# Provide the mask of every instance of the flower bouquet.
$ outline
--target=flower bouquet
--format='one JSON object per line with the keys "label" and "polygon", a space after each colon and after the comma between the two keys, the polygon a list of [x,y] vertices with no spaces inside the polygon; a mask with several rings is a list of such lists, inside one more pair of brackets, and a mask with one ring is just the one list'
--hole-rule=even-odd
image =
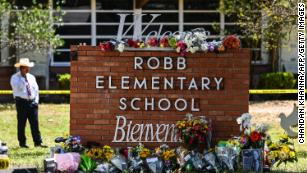
{"label": "flower bouquet", "polygon": [[230,35],[226,37],[223,41],[223,45],[228,49],[236,49],[240,48],[241,44],[240,39],[236,36],[234,35]]}
{"label": "flower bouquet", "polygon": [[93,159],[97,161],[107,162],[111,162],[110,161],[113,157],[114,152],[112,148],[110,146],[106,145],[101,148],[97,148],[97,147],[89,149],[86,153],[86,155]]}
{"label": "flower bouquet", "polygon": [[276,163],[277,164],[277,168],[280,164],[284,163],[285,165],[287,162],[291,162],[298,161],[297,156],[297,154],[295,150],[294,145],[293,143],[289,141],[289,136],[285,135],[283,135],[279,140],[279,142],[272,142],[271,140],[267,140],[267,145],[269,150],[266,157],[268,164],[272,166],[272,165]]}
{"label": "flower bouquet", "polygon": [[64,137],[59,137],[55,139],[55,142],[60,144],[60,146],[58,147],[53,148],[56,149],[55,153],[62,153],[73,152],[82,153],[84,151],[84,147],[82,146],[80,136],[71,136],[71,135],[66,138]]}
{"label": "flower bouquet", "polygon": [[208,132],[210,132],[210,127],[208,122],[204,116],[195,117],[194,118],[192,114],[187,114],[185,119],[176,123],[176,128],[178,137],[181,138],[186,146],[190,149],[194,149],[198,148],[199,144],[204,143],[206,140],[209,144],[211,139],[208,138]]}
{"label": "flower bouquet", "polygon": [[131,172],[133,172],[146,171],[147,169],[145,162],[146,158],[150,156],[150,151],[141,144],[140,144],[135,147],[129,149],[128,152],[128,162],[129,168],[127,169]]}
{"label": "flower bouquet", "polygon": [[170,149],[168,145],[164,144],[155,149],[155,155],[163,160],[164,164],[164,172],[171,172],[177,168],[178,166],[177,161],[177,157],[174,149]]}
{"label": "flower bouquet", "polygon": [[237,117],[237,122],[240,126],[241,136],[239,137],[240,139],[241,148],[244,149],[249,149],[253,148],[256,149],[261,148],[263,149],[264,148],[265,140],[269,137],[267,133],[267,126],[263,124],[259,125],[255,127],[252,127],[251,122],[251,115],[247,113],[243,113],[238,119]]}

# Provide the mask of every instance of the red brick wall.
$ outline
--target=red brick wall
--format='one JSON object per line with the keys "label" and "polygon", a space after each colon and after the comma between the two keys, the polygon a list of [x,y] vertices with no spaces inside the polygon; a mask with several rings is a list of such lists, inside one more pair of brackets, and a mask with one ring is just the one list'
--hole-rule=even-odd
{"label": "red brick wall", "polygon": [[[235,119],[243,113],[248,112],[248,106],[249,96],[248,92],[249,86],[250,60],[251,55],[248,49],[233,50],[222,53],[202,53],[188,54],[186,57],[188,67],[184,70],[134,70],[134,56],[147,57],[151,56],[162,57],[167,56],[174,57],[178,57],[178,53],[172,52],[148,51],[125,52],[121,53],[117,52],[101,52],[98,47],[83,46],[81,47],[72,47],[72,51],[77,53],[72,53],[71,70],[71,110],[70,131],[72,135],[80,135],[84,142],[89,141],[94,141],[115,146],[134,145],[128,144],[112,143],[113,138],[116,125],[116,115],[123,115],[127,117],[127,120],[133,120],[134,123],[149,123],[170,124],[174,123],[178,120],[183,119],[188,111],[180,112],[173,109],[170,111],[137,111],[129,110],[123,111],[118,108],[119,104],[119,99],[122,97],[130,98],[135,97],[152,97],[157,98],[166,97],[171,99],[175,99],[180,97],[189,98],[196,98],[199,102],[200,112],[193,112],[194,115],[204,115],[212,120],[214,141],[227,138],[238,133],[239,129]],[[172,77],[184,76],[188,78],[205,76],[214,77],[223,77],[224,83],[223,90],[196,91],[182,90],[122,90],[96,89],[96,75],[107,76],[111,76],[118,80],[122,76],[135,76],[139,77],[164,76],[174,76]],[[148,145],[158,145],[156,144],[145,144]],[[120,81],[116,80],[115,84]]]}

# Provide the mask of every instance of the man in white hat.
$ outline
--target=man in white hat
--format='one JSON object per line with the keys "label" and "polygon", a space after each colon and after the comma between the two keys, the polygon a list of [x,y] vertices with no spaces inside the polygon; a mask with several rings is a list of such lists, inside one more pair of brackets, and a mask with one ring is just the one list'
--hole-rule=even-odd
{"label": "man in white hat", "polygon": [[18,136],[19,146],[23,148],[30,148],[26,144],[26,140],[25,131],[26,121],[29,120],[32,136],[35,147],[48,147],[43,145],[39,128],[38,115],[39,92],[39,88],[35,76],[29,73],[30,69],[35,64],[27,58],[21,58],[18,63],[15,64],[15,67],[20,69],[20,71],[14,74],[11,78],[10,83],[13,90],[13,95],[16,102],[17,115],[18,125],[17,123],[18,132]]}

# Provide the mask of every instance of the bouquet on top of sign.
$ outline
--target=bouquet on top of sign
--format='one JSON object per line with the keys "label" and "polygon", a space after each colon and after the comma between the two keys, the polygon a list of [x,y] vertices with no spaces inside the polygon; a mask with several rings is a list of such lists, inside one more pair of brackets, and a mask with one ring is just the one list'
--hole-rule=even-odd
{"label": "bouquet on top of sign", "polygon": [[196,149],[198,148],[200,144],[206,144],[206,148],[210,148],[211,140],[211,123],[207,120],[205,116],[197,116],[195,117],[191,114],[187,114],[185,119],[176,123],[176,128],[178,137],[182,140],[187,147],[191,149]]}
{"label": "bouquet on top of sign", "polygon": [[233,35],[226,36],[224,39],[217,41],[216,40],[210,41],[206,40],[211,33],[203,28],[197,28],[190,31],[182,32],[176,32],[163,35],[159,38],[155,36],[147,36],[145,40],[140,40],[142,39],[136,40],[130,39],[119,41],[113,40],[102,43],[99,43],[99,46],[102,51],[108,51],[117,50],[120,52],[124,51],[125,47],[138,48],[170,48],[175,49],[177,53],[184,57],[188,53],[194,53],[198,51],[207,52],[223,52],[227,49],[236,49],[240,48],[241,44],[240,40],[237,36]]}

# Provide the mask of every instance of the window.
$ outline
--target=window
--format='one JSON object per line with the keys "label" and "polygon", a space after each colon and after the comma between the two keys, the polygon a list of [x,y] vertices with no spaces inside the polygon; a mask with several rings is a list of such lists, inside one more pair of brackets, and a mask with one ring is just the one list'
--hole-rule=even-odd
{"label": "window", "polygon": [[90,0],[68,0],[62,1],[65,3],[63,3],[59,0],[53,0],[53,4],[57,4],[59,3],[63,10],[69,10],[74,9],[72,10],[82,9],[86,9],[90,10],[91,9],[91,5]]}
{"label": "window", "polygon": [[184,0],[184,9],[187,10],[217,10],[219,6],[219,1],[217,0]]}
{"label": "window", "polygon": [[176,0],[151,0],[141,9],[146,10],[178,10],[178,2],[180,1]]}
{"label": "window", "polygon": [[96,10],[133,10],[133,0],[96,0]]}
{"label": "window", "polygon": [[[63,24],[57,28],[56,33],[60,35],[60,36],[64,41],[64,45],[56,49],[53,55],[51,65],[60,65],[69,66],[70,58],[69,54],[70,50],[70,45],[77,45],[81,43],[83,44],[92,45],[91,39],[92,31],[91,32],[92,24],[91,1],[92,0],[66,0],[61,6],[64,13],[63,20]],[[53,3],[56,3],[60,1],[54,0]]]}
{"label": "window", "polygon": [[[134,21],[134,17],[132,14],[137,11],[134,8],[135,4],[135,0],[66,0],[66,3],[62,7],[66,13],[64,17],[64,25],[57,29],[57,33],[64,39],[65,43],[63,46],[57,49],[52,62],[53,65],[69,65],[69,48],[71,44],[85,43],[88,45],[96,45],[104,41],[116,38],[120,19],[119,13],[125,14],[129,14],[125,19],[124,32]],[[142,30],[152,18],[149,14],[160,14],[147,29],[143,32],[143,39],[151,31],[159,31],[162,24],[161,35],[167,31],[173,32],[178,31],[188,31],[197,28],[203,28],[210,32],[209,40],[218,39],[224,35],[235,33],[238,35],[242,34],[242,29],[237,25],[235,16],[226,16],[218,11],[219,1],[215,0],[151,0],[141,8],[142,14],[147,14],[142,17]],[[124,38],[132,38],[133,33],[133,29],[132,27]],[[245,41],[242,41],[243,46],[247,44]]]}

